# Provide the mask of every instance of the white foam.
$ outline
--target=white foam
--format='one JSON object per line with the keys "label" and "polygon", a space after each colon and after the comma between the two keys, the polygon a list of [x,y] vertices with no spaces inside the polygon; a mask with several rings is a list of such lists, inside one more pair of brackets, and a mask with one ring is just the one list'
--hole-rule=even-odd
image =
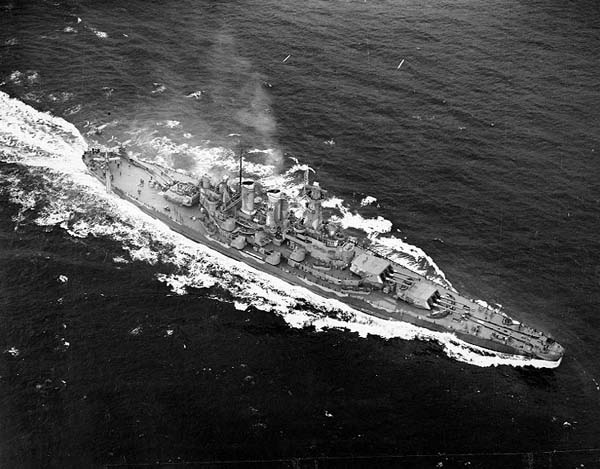
{"label": "white foam", "polygon": [[97,36],[95,37],[101,38],[99,39],[104,39],[108,38],[108,34],[107,33],[96,29],[92,27],[89,27],[89,30]]}
{"label": "white foam", "polygon": [[[36,110],[16,99],[10,98],[5,92],[0,92],[0,154],[7,160],[24,160],[29,164],[35,164],[36,159],[60,168],[61,163],[70,166],[74,165],[82,170],[84,166],[79,157],[87,146],[77,129],[71,124],[64,120]],[[71,167],[66,172],[72,172]]]}
{"label": "white foam", "polygon": [[65,102],[73,98],[74,94],[70,92],[61,92],[59,93],[51,93],[47,95],[47,98],[55,102]]}
{"label": "white foam", "polygon": [[63,30],[63,32],[68,33],[76,33],[78,32],[77,29],[71,26],[66,26]]}
{"label": "white foam", "polygon": [[12,82],[13,83],[17,84],[21,83],[22,77],[23,76],[22,72],[18,71],[14,71],[9,75],[8,80]]}
{"label": "white foam", "polygon": [[173,129],[181,126],[181,122],[176,120],[165,120],[163,124],[165,127]]}
{"label": "white foam", "polygon": [[151,94],[161,94],[166,90],[166,86],[164,84],[158,83],[153,83],[154,88],[151,92]]}
{"label": "white foam", "polygon": [[330,197],[330,198],[323,201],[322,203],[322,207],[327,208],[337,208],[342,207],[344,202],[343,199],[335,197]]}
{"label": "white foam", "polygon": [[40,79],[39,72],[32,70],[27,70],[26,72],[22,72],[18,70],[15,70],[9,75],[8,80],[15,84],[20,84],[24,82],[29,84],[33,84],[38,83]]}
{"label": "white foam", "polygon": [[25,93],[22,97],[22,99],[27,101],[31,103],[41,103],[42,101],[42,95],[39,93],[32,91],[30,91]]}
{"label": "white foam", "polygon": [[371,238],[373,238],[380,234],[390,232],[392,227],[392,222],[380,216],[370,219],[366,219],[358,213],[353,213],[344,205],[343,200],[335,197],[333,197],[325,201],[324,201],[322,205],[329,208],[335,208],[341,212],[341,217],[336,215],[332,216],[331,219],[340,223],[343,228],[353,228],[360,229],[366,233]]}
{"label": "white foam", "polygon": [[52,226],[68,221],[71,212],[55,212],[44,209],[43,210],[42,214],[35,219],[35,223],[41,226]]}
{"label": "white foam", "polygon": [[[392,227],[392,222],[380,216],[374,218],[366,219],[357,213],[353,214],[346,212],[343,217],[339,220],[344,228],[357,228],[363,230],[371,238],[380,234],[390,232]],[[332,219],[336,219],[335,215]]]}
{"label": "white foam", "polygon": [[157,279],[167,284],[171,289],[175,293],[179,295],[183,295],[187,294],[186,286],[186,282],[184,278],[179,275],[175,275],[157,274]]}
{"label": "white foam", "polygon": [[19,205],[23,211],[29,210],[34,208],[36,204],[37,200],[34,194],[30,192],[27,192],[20,188],[17,184],[20,181],[14,176],[9,176],[5,179],[10,185],[8,189],[9,195],[9,200],[13,203]]}
{"label": "white foam", "polygon": [[75,105],[70,107],[65,110],[65,114],[68,115],[73,115],[81,111],[82,107],[82,105],[81,104],[77,104]]}
{"label": "white foam", "polygon": [[[80,159],[85,143],[75,128],[63,120],[34,110],[0,92],[0,153],[30,166],[44,166],[50,169],[38,170],[37,175],[47,186],[43,196],[51,200],[35,221],[40,224],[58,224],[73,236],[108,236],[120,242],[131,258],[151,263],[169,263],[176,267],[176,274],[158,274],[157,279],[167,284],[175,293],[184,294],[187,287],[204,288],[217,284],[229,292],[237,309],[245,310],[250,306],[278,314],[292,327],[312,326],[319,330],[344,328],[364,336],[372,334],[387,338],[397,337],[409,340],[416,338],[439,341],[447,354],[459,360],[479,366],[490,366],[499,364],[549,366],[547,362],[522,359],[489,352],[464,343],[451,334],[431,331],[404,323],[380,319],[355,310],[337,300],[323,298],[300,286],[292,285],[225,256],[173,232],[161,222],[146,215],[133,205],[113,195],[106,194],[101,183],[88,175]],[[377,219],[368,223],[359,215],[350,213],[340,199],[330,199],[326,204],[339,209],[348,226],[366,227],[374,233],[384,233],[391,229],[390,221]],[[270,183],[283,185],[282,189],[291,190],[300,186],[302,181],[298,174],[306,166],[298,164],[283,174],[275,174],[272,168],[261,168],[256,164],[257,171],[266,173]],[[395,238],[374,238],[374,244],[393,252],[401,249],[405,256],[435,266],[422,251]],[[238,164],[232,152],[191,148],[191,152],[208,156],[208,162],[201,162],[199,166],[214,164]],[[12,199],[31,209],[37,202],[37,196],[25,192],[16,179],[8,189]],[[139,325],[129,332],[134,335],[141,333],[143,327]],[[216,295],[215,300],[226,301]]]}
{"label": "white foam", "polygon": [[22,189],[18,186],[19,180],[13,176],[8,176],[5,180],[9,183],[8,192],[9,201],[15,204],[19,207],[18,212],[11,218],[16,223],[15,230],[16,230],[21,222],[24,221],[26,212],[32,209],[36,206],[37,202],[35,195]]}
{"label": "white foam", "polygon": [[17,85],[24,82],[31,85],[40,81],[40,74],[35,70],[28,70],[24,72],[18,71],[20,70],[15,70],[8,76],[8,80]]}
{"label": "white foam", "polygon": [[200,99],[204,93],[204,91],[203,90],[199,90],[188,94],[186,97],[191,98]]}
{"label": "white foam", "polygon": [[[204,174],[218,171],[222,174],[236,174],[239,168],[239,161],[237,155],[230,149],[218,147],[204,147],[192,145],[186,142],[180,143],[175,142],[167,136],[154,136],[152,132],[138,130],[131,133],[136,144],[142,147],[146,146],[151,148],[156,154],[156,162],[172,168],[178,155],[189,155],[195,164],[192,168],[188,168],[189,172],[198,177]],[[244,161],[244,172],[247,176],[262,179],[275,174],[275,166],[246,161]]]}
{"label": "white foam", "polygon": [[375,197],[371,196],[367,196],[361,200],[360,205],[363,207],[374,204],[378,201],[377,200]]}
{"label": "white foam", "polygon": [[40,79],[39,72],[38,72],[34,70],[29,70],[26,73],[26,77],[27,81],[31,84],[39,82]]}
{"label": "white foam", "polygon": [[261,149],[255,148],[257,149],[253,149],[247,150],[247,152],[245,153],[251,154],[260,153],[275,154],[275,150],[273,149]]}

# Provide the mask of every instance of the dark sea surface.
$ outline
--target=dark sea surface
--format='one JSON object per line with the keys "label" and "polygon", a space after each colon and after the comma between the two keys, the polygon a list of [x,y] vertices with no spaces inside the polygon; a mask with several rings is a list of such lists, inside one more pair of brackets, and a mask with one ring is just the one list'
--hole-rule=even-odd
{"label": "dark sea surface", "polygon": [[[600,4],[595,1],[288,1],[0,1],[0,468],[79,467],[209,461],[274,460],[272,467],[368,467],[600,467]],[[249,149],[247,171],[294,185],[294,159],[315,169],[319,180],[359,224],[387,223],[398,255],[416,245],[415,265],[432,276],[445,276],[460,292],[501,305],[516,317],[553,335],[567,350],[561,366],[552,370],[502,365],[483,367],[452,357],[440,341],[357,336],[356,332],[289,327],[295,312],[326,318],[331,312],[316,300],[289,297],[264,280],[169,238],[103,194],[85,178],[78,156],[85,144],[124,145],[133,154],[197,174],[235,169],[238,139]],[[188,294],[177,295],[164,279],[180,279]],[[367,195],[378,202],[360,205]]]}

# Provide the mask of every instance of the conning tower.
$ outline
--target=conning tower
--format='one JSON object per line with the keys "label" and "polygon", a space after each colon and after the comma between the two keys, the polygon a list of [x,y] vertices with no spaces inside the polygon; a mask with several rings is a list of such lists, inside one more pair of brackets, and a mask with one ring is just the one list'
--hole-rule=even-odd
{"label": "conning tower", "polygon": [[304,197],[307,201],[307,206],[304,215],[304,225],[308,228],[315,230],[319,230],[323,222],[322,207],[321,203],[325,197],[326,191],[324,191],[316,181],[311,184],[309,181],[309,169],[306,169],[305,176],[304,193]]}

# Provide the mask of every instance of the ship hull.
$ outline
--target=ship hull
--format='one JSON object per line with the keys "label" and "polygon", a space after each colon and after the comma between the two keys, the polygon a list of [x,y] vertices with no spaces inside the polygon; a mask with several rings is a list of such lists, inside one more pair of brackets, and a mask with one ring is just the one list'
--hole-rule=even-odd
{"label": "ship hull", "polygon": [[[486,350],[504,354],[546,361],[548,367],[559,366],[563,354],[552,356],[543,356],[536,350],[527,351],[522,348],[516,348],[507,343],[500,342],[447,327],[443,320],[438,321],[424,315],[424,311],[409,305],[398,302],[390,309],[377,307],[373,303],[355,295],[349,294],[338,288],[331,288],[314,282],[300,271],[289,267],[274,266],[259,260],[253,256],[212,238],[206,229],[200,223],[193,227],[188,226],[173,219],[173,213],[165,212],[143,202],[137,197],[114,185],[111,190],[121,198],[133,204],[149,216],[162,222],[173,231],[193,241],[206,246],[228,257],[248,265],[258,270],[272,275],[291,284],[305,288],[322,297],[337,300],[366,314],[382,319],[407,323],[433,331],[451,334],[461,341]],[[104,184],[105,180],[98,171],[90,171],[91,174]],[[128,160],[131,164],[134,160]]]}

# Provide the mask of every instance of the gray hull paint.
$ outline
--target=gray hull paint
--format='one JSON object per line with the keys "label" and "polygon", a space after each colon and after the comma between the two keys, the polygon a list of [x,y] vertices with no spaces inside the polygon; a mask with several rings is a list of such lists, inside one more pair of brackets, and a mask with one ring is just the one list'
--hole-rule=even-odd
{"label": "gray hull paint", "polygon": [[[544,350],[523,346],[524,340],[520,340],[520,348],[514,347],[507,343],[489,339],[476,334],[465,333],[447,319],[436,320],[426,316],[428,311],[417,308],[401,301],[396,301],[394,310],[382,309],[356,295],[352,296],[343,293],[339,287],[327,285],[322,289],[314,278],[308,278],[304,271],[285,264],[285,268],[258,261],[249,254],[244,255],[239,250],[212,239],[201,225],[197,224],[192,228],[171,218],[168,214],[144,203],[134,196],[113,185],[112,190],[120,197],[132,203],[148,215],[163,222],[172,230],[192,240],[208,247],[226,256],[249,265],[259,270],[270,274],[291,284],[305,288],[320,296],[340,301],[364,313],[383,319],[408,323],[430,330],[452,334],[461,341],[489,350],[507,354],[560,362],[563,353],[544,356]],[[136,167],[136,171],[144,171],[151,175],[158,168],[150,168],[136,160],[121,157],[123,161]],[[104,183],[104,176],[97,171],[91,170],[92,175]],[[493,322],[488,322],[492,330],[501,326]],[[483,325],[486,321],[481,318],[475,320]],[[179,218],[183,220],[179,213]],[[447,327],[448,322],[451,327]]]}

